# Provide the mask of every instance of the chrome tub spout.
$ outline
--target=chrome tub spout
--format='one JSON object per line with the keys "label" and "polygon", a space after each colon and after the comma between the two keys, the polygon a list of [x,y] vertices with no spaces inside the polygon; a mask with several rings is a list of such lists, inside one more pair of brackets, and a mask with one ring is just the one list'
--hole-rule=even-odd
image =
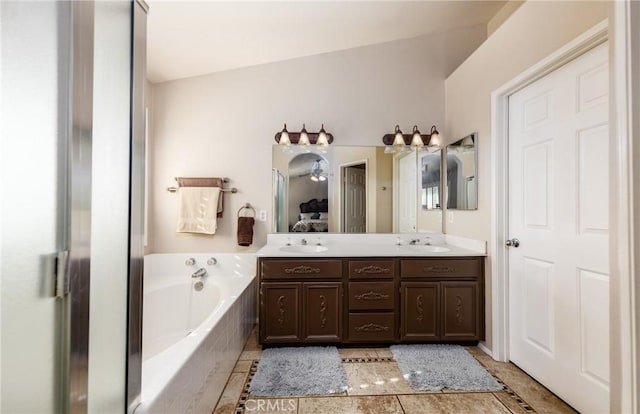
{"label": "chrome tub spout", "polygon": [[201,278],[207,276],[207,270],[204,268],[199,268],[198,270],[193,273],[191,277],[194,278]]}

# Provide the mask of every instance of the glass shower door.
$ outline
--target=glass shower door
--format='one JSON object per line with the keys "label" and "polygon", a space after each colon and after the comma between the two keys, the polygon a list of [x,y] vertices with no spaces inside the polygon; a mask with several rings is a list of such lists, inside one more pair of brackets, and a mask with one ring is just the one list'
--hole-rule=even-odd
{"label": "glass shower door", "polygon": [[0,412],[36,413],[86,412],[86,374],[88,338],[88,241],[90,234],[91,196],[91,109],[93,37],[93,4],[89,2],[4,2],[0,4],[1,33],[2,139],[0,153],[1,210],[0,347]]}

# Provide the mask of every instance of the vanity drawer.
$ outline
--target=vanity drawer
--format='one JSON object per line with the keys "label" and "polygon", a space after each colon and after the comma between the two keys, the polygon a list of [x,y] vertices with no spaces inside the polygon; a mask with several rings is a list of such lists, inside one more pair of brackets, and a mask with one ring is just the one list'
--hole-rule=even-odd
{"label": "vanity drawer", "polygon": [[349,328],[348,333],[349,341],[354,342],[393,342],[395,339],[395,313],[349,313]]}
{"label": "vanity drawer", "polygon": [[342,260],[327,260],[323,259],[311,260],[301,260],[279,259],[277,260],[261,260],[260,265],[261,277],[264,279],[299,279],[332,278],[339,279],[342,275]]}
{"label": "vanity drawer", "polygon": [[395,273],[394,260],[349,260],[349,279],[368,278],[393,278]]}
{"label": "vanity drawer", "polygon": [[349,282],[349,310],[393,310],[395,305],[394,282],[390,281],[388,282]]}
{"label": "vanity drawer", "polygon": [[483,273],[483,261],[481,257],[476,258],[460,258],[444,259],[440,258],[436,259],[423,259],[415,260],[405,259],[401,260],[401,277],[405,278],[416,277],[454,277],[475,278],[480,277]]}

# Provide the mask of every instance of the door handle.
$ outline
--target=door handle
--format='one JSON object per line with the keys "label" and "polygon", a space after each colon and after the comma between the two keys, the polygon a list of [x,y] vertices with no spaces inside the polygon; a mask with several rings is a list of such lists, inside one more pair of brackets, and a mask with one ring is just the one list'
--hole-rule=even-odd
{"label": "door handle", "polygon": [[507,247],[511,247],[518,248],[520,244],[520,241],[516,238],[512,238],[514,239],[510,239],[506,240],[505,244]]}

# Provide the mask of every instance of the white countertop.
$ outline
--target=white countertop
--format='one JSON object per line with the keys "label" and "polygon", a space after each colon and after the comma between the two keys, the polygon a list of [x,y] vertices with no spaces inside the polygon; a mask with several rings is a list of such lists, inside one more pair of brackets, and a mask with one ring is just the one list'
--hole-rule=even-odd
{"label": "white countertop", "polygon": [[[282,234],[269,234],[267,245],[258,250],[257,255],[261,257],[315,257],[319,258],[334,257],[447,257],[486,256],[486,242],[441,234],[359,234],[315,233],[284,233]],[[327,249],[320,252],[297,252],[285,247],[288,243],[295,248],[303,245],[302,239],[306,239],[308,248],[312,248],[319,243]],[[425,243],[429,243],[434,247],[443,247],[448,251],[431,252]],[[416,245],[410,245],[410,240],[419,239]],[[399,240],[402,245],[396,245]]]}

